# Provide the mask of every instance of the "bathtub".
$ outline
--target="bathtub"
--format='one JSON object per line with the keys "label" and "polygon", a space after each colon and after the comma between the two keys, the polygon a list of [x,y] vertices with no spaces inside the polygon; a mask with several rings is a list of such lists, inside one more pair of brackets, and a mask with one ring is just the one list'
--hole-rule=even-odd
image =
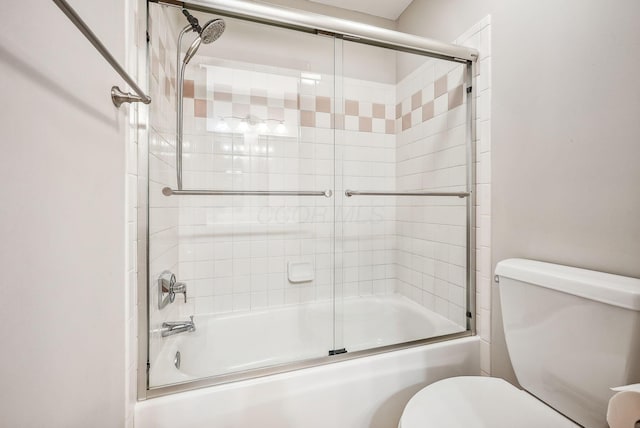
{"label": "bathtub", "polygon": [[[332,349],[344,349],[353,352],[461,332],[465,329],[399,294],[380,296],[351,297],[337,302],[335,306],[331,300],[265,310],[217,315],[203,315],[194,317],[197,331],[170,336],[162,340],[164,346],[150,368],[150,386],[157,386],[182,382],[208,377],[294,362],[326,357]],[[175,363],[178,351],[180,363],[178,368]]]}
{"label": "bathtub", "polygon": [[[343,361],[157,397],[138,402],[135,409],[135,424],[137,428],[263,427],[324,428],[329,425],[353,428],[377,428],[397,426],[402,411],[409,398],[426,385],[447,377],[479,374],[479,340],[476,335],[397,350]],[[152,374],[159,383],[183,382],[232,370],[246,370],[257,365],[276,364],[296,358],[317,357],[321,351],[324,356],[333,342],[332,326],[324,323],[333,317],[333,305],[326,302],[309,304],[302,308],[288,307],[263,312],[195,317],[197,332],[167,338],[166,345],[152,367]],[[349,353],[368,348],[460,331],[460,327],[400,296],[392,296],[345,299],[337,316],[342,323],[343,342]],[[177,349],[181,354],[180,370],[173,365]],[[276,331],[284,329],[285,335],[255,334]],[[244,339],[239,341],[238,329],[243,329]],[[220,365],[213,370],[211,360]]]}

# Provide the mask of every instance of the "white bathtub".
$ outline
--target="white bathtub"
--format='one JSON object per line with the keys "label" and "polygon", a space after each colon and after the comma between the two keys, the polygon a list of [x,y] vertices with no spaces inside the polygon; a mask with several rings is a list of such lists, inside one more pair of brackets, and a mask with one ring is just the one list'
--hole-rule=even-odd
{"label": "white bathtub", "polygon": [[[205,427],[324,428],[331,426],[350,428],[395,428],[406,403],[423,386],[447,377],[479,374],[479,338],[467,337],[314,367],[159,397],[137,403],[135,410],[135,428],[200,428]],[[277,311],[196,318],[198,340],[191,341],[188,334],[168,338],[166,349],[159,358],[166,358],[163,375],[158,364],[156,376],[164,375],[166,380],[179,381],[188,380],[209,372],[211,358],[222,365],[241,365],[237,353],[247,352],[246,365],[251,365],[251,359],[263,357],[271,363],[289,359],[293,352],[303,356],[324,352],[331,339],[318,346],[308,338],[321,339],[331,326],[314,327],[314,321],[327,319],[321,304],[307,306],[312,310],[303,316],[293,308],[282,308]],[[396,297],[345,299],[344,340],[349,351],[424,337],[449,333],[460,328],[404,299]],[[252,336],[253,342],[234,341],[233,359],[216,356],[222,348],[219,341],[235,337],[231,330],[241,328],[257,332],[271,331],[276,327],[285,328],[288,335],[295,334],[296,340],[275,339],[274,335]],[[183,353],[180,372],[173,365],[173,357],[177,348]],[[270,349],[273,354],[262,351],[274,340],[280,341]]]}
{"label": "white bathtub", "polygon": [[[357,351],[465,331],[462,327],[400,295],[346,298],[335,305],[330,301],[318,302],[266,310],[218,315],[195,316],[196,332],[179,334],[163,339],[163,349],[151,364],[150,377],[150,386],[158,386],[240,371],[327,356],[329,350],[344,348],[349,352]],[[180,369],[174,363],[178,350],[180,354]],[[336,320],[336,329],[334,337],[334,313]]]}
{"label": "white bathtub", "polygon": [[325,428],[329,426],[345,428],[397,428],[401,413],[409,399],[424,386],[447,377],[479,374],[479,338],[475,336],[406,349],[260,378],[200,389],[147,400],[135,404],[135,428],[230,428],[234,427],[289,428]]}

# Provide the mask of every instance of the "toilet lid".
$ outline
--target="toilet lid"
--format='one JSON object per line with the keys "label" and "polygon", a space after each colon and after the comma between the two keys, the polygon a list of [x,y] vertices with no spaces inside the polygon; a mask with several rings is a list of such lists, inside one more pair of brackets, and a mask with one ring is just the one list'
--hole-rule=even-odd
{"label": "toilet lid", "polygon": [[533,428],[550,427],[557,428],[575,428],[579,426],[527,393],[498,378],[477,377],[454,377],[437,382],[422,389],[408,402],[402,415],[399,428],[423,428],[427,427],[450,428],[472,427],[483,428]]}

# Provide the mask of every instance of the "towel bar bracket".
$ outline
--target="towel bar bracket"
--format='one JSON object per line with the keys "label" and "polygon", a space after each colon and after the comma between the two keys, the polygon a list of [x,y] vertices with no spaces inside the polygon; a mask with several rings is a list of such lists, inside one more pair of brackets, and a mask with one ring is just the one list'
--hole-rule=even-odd
{"label": "towel bar bracket", "polygon": [[151,101],[149,98],[145,99],[135,94],[123,92],[118,86],[113,86],[111,89],[111,96],[113,103],[116,107],[120,107],[124,103],[130,103],[141,102],[148,105]]}

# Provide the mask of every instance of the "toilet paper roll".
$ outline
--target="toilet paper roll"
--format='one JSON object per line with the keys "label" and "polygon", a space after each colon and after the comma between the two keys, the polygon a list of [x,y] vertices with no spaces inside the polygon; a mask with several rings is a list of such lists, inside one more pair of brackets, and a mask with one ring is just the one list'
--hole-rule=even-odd
{"label": "toilet paper roll", "polygon": [[609,401],[607,413],[607,422],[611,428],[635,428],[640,427],[640,384],[634,384],[610,389],[617,392]]}

